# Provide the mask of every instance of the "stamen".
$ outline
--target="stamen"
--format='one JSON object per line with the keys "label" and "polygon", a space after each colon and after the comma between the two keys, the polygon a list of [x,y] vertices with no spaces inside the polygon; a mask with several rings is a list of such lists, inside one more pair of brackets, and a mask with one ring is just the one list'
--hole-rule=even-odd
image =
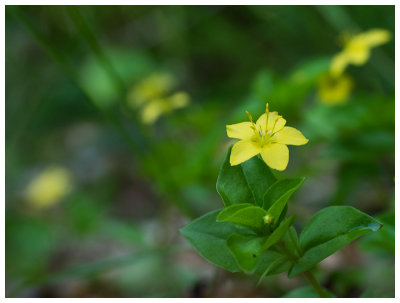
{"label": "stamen", "polygon": [[277,116],[276,118],[271,132],[272,132],[273,135],[275,133],[273,132],[275,128],[277,121],[283,117],[281,116]]}
{"label": "stamen", "polygon": [[247,110],[246,113],[248,115],[249,119],[250,120],[252,124],[254,124],[253,119],[251,115]]}
{"label": "stamen", "polygon": [[254,124],[253,119],[251,115],[247,110],[246,113],[248,115],[249,119],[252,124],[251,127],[255,133],[256,134],[258,133],[257,130],[255,123]]}
{"label": "stamen", "polygon": [[266,123],[265,128],[267,132],[268,127],[268,123],[269,111],[269,105],[270,104],[266,103]]}

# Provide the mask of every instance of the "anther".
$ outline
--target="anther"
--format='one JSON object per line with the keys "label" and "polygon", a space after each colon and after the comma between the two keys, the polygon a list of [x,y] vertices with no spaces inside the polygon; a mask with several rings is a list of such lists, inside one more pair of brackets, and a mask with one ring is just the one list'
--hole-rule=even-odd
{"label": "anther", "polygon": [[246,112],[247,116],[248,115],[250,121],[254,124],[251,114],[247,111]]}
{"label": "anther", "polygon": [[269,103],[266,103],[266,122],[265,129],[269,128],[268,127],[268,123],[269,111]]}

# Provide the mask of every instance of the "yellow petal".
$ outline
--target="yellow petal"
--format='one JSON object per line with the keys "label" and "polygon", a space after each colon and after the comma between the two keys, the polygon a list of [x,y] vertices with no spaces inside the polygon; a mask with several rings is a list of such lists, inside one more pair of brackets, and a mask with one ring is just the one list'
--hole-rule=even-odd
{"label": "yellow petal", "polygon": [[32,206],[39,208],[43,208],[48,207],[54,204],[59,201],[62,197],[66,195],[70,187],[71,183],[71,176],[68,170],[62,167],[54,166],[46,169],[35,178],[28,186],[25,193],[26,198],[28,199]]}
{"label": "yellow petal", "polygon": [[363,44],[361,45],[356,45],[353,47],[347,49],[346,52],[348,59],[348,63],[350,63],[356,65],[362,65],[366,63],[369,59],[370,57],[370,48]]}
{"label": "yellow petal", "polygon": [[231,153],[230,159],[230,163],[232,166],[237,165],[241,163],[246,161],[256,155],[260,153],[261,149],[261,148],[256,142],[249,140],[242,140],[235,143],[232,148]]}
{"label": "yellow petal", "polygon": [[166,101],[170,104],[171,108],[176,108],[174,109],[181,108],[182,108],[188,105],[190,100],[190,99],[189,95],[185,92],[177,92],[169,97]]}
{"label": "yellow petal", "polygon": [[227,131],[227,136],[231,138],[244,139],[250,139],[254,134],[254,130],[250,127],[252,127],[252,123],[250,122],[244,122],[235,124],[231,125],[227,125],[226,127]]}
{"label": "yellow petal", "polygon": [[[274,111],[275,112],[270,112],[268,116],[268,123],[267,130],[271,130],[274,128],[274,131],[277,131],[283,128],[286,122],[286,120],[280,117],[277,121],[278,116],[278,112]],[[257,129],[261,128],[265,130],[266,121],[267,115],[265,112],[264,114],[260,116],[256,123]],[[275,125],[275,129],[274,126],[274,124]]]}
{"label": "yellow petal", "polygon": [[284,128],[285,124],[286,124],[286,120],[284,118],[280,117],[279,117],[279,119],[277,119],[275,124],[273,125],[271,130],[274,132],[277,132]]}
{"label": "yellow petal", "polygon": [[147,102],[143,107],[141,114],[141,116],[143,123],[148,124],[153,124],[165,111],[165,109],[164,100],[160,99],[154,99],[154,100]]}
{"label": "yellow petal", "polygon": [[284,170],[287,166],[289,159],[289,151],[286,145],[277,143],[272,143],[274,144],[269,144],[263,147],[262,152],[261,150],[261,155],[265,163],[272,168],[278,170]]}
{"label": "yellow petal", "polygon": [[353,87],[353,81],[350,77],[345,74],[340,75],[342,76],[336,77],[332,77],[329,75],[322,75],[318,81],[318,99],[323,103],[331,105],[341,104],[346,102],[348,98]]}
{"label": "yellow petal", "polygon": [[341,75],[347,66],[349,62],[349,59],[346,53],[345,52],[341,52],[333,57],[330,68],[331,74],[336,77]]}
{"label": "yellow petal", "polygon": [[303,134],[299,131],[296,129],[292,127],[284,127],[284,128],[273,136],[274,139],[279,143],[289,145],[302,145],[306,144],[309,140],[305,138]]}
{"label": "yellow petal", "polygon": [[355,39],[357,39],[368,47],[372,47],[377,46],[383,44],[387,42],[391,39],[391,35],[390,32],[384,29],[373,29],[356,36]]}

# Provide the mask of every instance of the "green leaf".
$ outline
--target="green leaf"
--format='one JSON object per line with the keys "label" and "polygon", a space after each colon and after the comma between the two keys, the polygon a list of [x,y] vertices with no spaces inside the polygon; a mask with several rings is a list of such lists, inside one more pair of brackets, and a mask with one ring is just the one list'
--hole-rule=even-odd
{"label": "green leaf", "polygon": [[268,249],[273,245],[279,242],[283,237],[286,233],[289,227],[292,225],[295,218],[294,216],[291,216],[280,224],[278,228],[275,229],[272,233],[267,239],[267,240],[263,245],[263,250],[267,250]]}
{"label": "green leaf", "polygon": [[[255,274],[261,275],[265,274],[264,276],[279,274],[288,270],[294,264],[285,258],[287,257],[269,249],[261,255],[254,271]],[[265,272],[268,270],[267,274]]]}
{"label": "green leaf", "polygon": [[[244,272],[249,273],[254,272],[258,263],[264,258],[263,253],[269,248],[276,243],[283,237],[294,220],[294,216],[291,217],[282,222],[282,223],[268,238],[252,235],[232,234],[227,240],[227,245],[234,256],[238,264]],[[263,275],[267,269],[270,274],[273,274],[273,270],[287,261],[278,262],[272,267],[268,269],[272,262],[276,262],[277,257],[272,260],[267,260],[267,265],[264,261],[264,271],[260,271]]]}
{"label": "green leaf", "polygon": [[257,230],[262,231],[266,224],[264,221],[264,218],[267,213],[265,210],[260,207],[256,206],[252,206],[251,204],[236,204],[228,207],[223,210],[217,217],[217,221],[222,222],[231,222],[235,224],[243,225]]}
{"label": "green leaf", "polygon": [[180,230],[182,234],[198,252],[202,256],[210,262],[227,270],[233,272],[238,272],[240,269],[226,244],[226,239],[232,234],[241,232],[242,233],[248,233],[252,232],[241,227],[237,226],[229,222],[217,222],[216,219],[221,210],[215,210],[217,211],[210,212],[195,220]]}
{"label": "green leaf", "polygon": [[237,234],[233,234],[227,238],[227,245],[231,251],[235,259],[242,270],[246,273],[252,273],[257,265],[259,258],[263,251],[263,244],[265,241],[265,237],[261,237],[249,235]]}
{"label": "green leaf", "polygon": [[253,204],[247,203],[242,203],[240,204],[234,204],[227,207],[222,210],[219,214],[217,218],[217,221],[224,221],[228,218],[230,217],[238,211],[245,208],[253,206]]}
{"label": "green leaf", "polygon": [[260,286],[259,285],[265,277],[266,276],[272,273],[273,270],[278,267],[284,264],[288,261],[288,257],[286,256],[282,256],[280,257],[269,263],[269,264],[264,272],[259,279],[257,283],[257,286]]}
{"label": "green leaf", "polygon": [[311,268],[322,260],[329,256],[355,239],[365,234],[379,230],[382,224],[378,221],[364,213],[350,206],[332,206],[323,209],[316,214],[308,223],[303,230],[300,236],[300,245],[303,252],[303,255],[289,272],[289,277],[292,277]]}
{"label": "green leaf", "polygon": [[247,181],[247,183],[255,199],[256,205],[262,206],[264,196],[269,187],[276,182],[276,179],[269,168],[265,163],[265,162],[258,157],[254,157],[246,161],[241,164],[242,169]]}
{"label": "green leaf", "polygon": [[292,225],[288,230],[283,239],[284,239],[285,246],[288,250],[292,252],[298,257],[300,257],[300,251],[299,253],[300,245],[297,233],[294,227]]}
{"label": "green leaf", "polygon": [[231,147],[228,152],[219,174],[216,187],[218,192],[222,198],[225,206],[242,203],[251,203],[257,205],[261,205],[264,194],[267,190],[276,180],[272,173],[265,163],[257,157],[254,157],[239,165],[233,166],[230,165],[230,161]]}
{"label": "green leaf", "polygon": [[294,192],[300,187],[304,180],[304,178],[297,178],[295,179],[286,179],[280,180],[273,184],[268,190],[265,194],[263,201],[263,208],[268,210],[268,214],[274,219],[273,223],[277,223],[277,222],[289,199]]}

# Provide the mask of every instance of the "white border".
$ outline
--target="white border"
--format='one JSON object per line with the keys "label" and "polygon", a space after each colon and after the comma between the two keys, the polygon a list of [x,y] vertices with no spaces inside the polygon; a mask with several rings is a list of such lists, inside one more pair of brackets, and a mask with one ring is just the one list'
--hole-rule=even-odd
{"label": "white border", "polygon": [[[378,2],[368,1],[327,1],[323,3],[320,1],[306,1],[302,2],[294,1],[278,1],[274,0],[266,1],[249,1],[245,2],[236,0],[224,1],[213,1],[209,0],[205,1],[159,1],[148,0],[146,1],[113,1],[97,0],[85,1],[71,0],[67,2],[55,1],[6,1],[2,6],[0,30],[3,43],[0,53],[2,57],[1,63],[2,77],[0,88],[3,98],[3,109],[0,113],[0,119],[2,128],[1,137],[1,154],[0,165],[3,173],[1,177],[0,191],[3,198],[3,204],[0,215],[1,223],[0,227],[1,237],[3,245],[0,253],[2,261],[0,267],[2,274],[0,278],[1,286],[0,298],[5,298],[5,187],[5,83],[5,5],[171,5],[169,4],[178,5],[396,5],[395,1],[382,0]],[[78,301],[95,302],[112,300],[114,302],[128,301],[141,302],[156,302],[160,300],[164,302],[210,301],[213,302],[241,302],[245,299],[237,298],[212,298],[208,299],[170,298],[161,299],[157,298],[120,298],[116,299],[98,298],[83,298],[79,299],[73,299]],[[345,302],[359,300],[373,302],[394,302],[400,298],[399,292],[400,286],[399,266],[396,261],[395,271],[396,283],[396,292],[395,299],[391,298],[379,299],[375,298],[353,299],[323,299],[324,302],[338,302],[339,300]],[[321,302],[321,299],[304,299],[266,298],[256,298],[252,299],[246,298],[246,301],[250,300],[253,302],[266,302],[266,300],[276,302],[286,302],[294,300],[304,302]],[[396,152],[395,167],[395,176],[400,176],[399,171],[399,157],[396,156],[400,153],[400,122],[395,125],[396,141],[395,150]],[[6,301],[21,302],[34,302],[53,301],[70,302],[68,298],[47,299],[39,298],[7,298]],[[399,14],[397,6],[395,9],[395,35],[400,31],[399,24]],[[395,92],[397,97],[399,91],[398,88],[400,84],[398,76],[395,79]],[[397,204],[398,198],[398,187],[396,182],[395,187],[395,204]],[[396,221],[396,235],[400,234],[400,225],[398,219]],[[396,52],[396,58],[398,58],[399,42],[395,38]],[[400,217],[400,207],[396,207],[395,212],[396,219]],[[396,240],[396,258],[398,261],[399,241]],[[395,112],[396,118],[399,117],[399,107],[395,105]],[[395,59],[395,67],[396,75],[398,75],[399,65]]]}

